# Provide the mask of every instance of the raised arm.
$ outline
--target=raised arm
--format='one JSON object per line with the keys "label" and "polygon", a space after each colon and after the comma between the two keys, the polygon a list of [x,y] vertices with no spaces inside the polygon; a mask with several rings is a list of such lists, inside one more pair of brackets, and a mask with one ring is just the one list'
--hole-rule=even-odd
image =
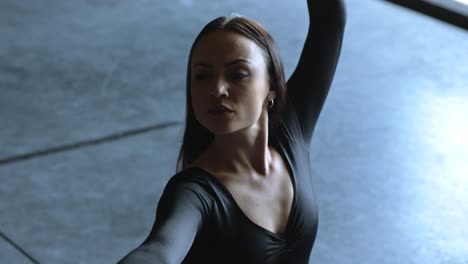
{"label": "raised arm", "polygon": [[297,121],[302,138],[305,144],[309,144],[311,139],[314,128],[330,88],[340,53],[342,41],[346,18],[346,12],[343,0],[308,0],[309,19],[310,25],[304,46],[297,66],[287,83],[288,90],[287,94],[290,106],[290,110],[294,110],[297,116]]}
{"label": "raised arm", "polygon": [[119,261],[118,264],[164,264],[181,263],[189,250],[198,232],[200,231],[207,213],[207,204],[202,197],[196,194],[196,187],[185,184],[181,184],[171,179],[166,186],[158,204],[156,218],[155,222],[151,231],[147,238],[142,244]]}

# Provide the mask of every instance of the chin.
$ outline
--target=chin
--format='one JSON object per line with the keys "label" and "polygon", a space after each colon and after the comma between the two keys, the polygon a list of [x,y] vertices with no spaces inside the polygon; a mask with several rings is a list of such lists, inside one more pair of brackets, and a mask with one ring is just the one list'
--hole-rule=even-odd
{"label": "chin", "polygon": [[232,133],[238,130],[231,125],[229,124],[216,123],[218,124],[201,124],[208,130],[215,135],[223,135]]}
{"label": "chin", "polygon": [[198,120],[202,126],[215,135],[224,135],[233,133],[242,129],[242,128],[238,122],[233,122],[233,120],[220,120],[206,119],[202,120],[198,119]]}
{"label": "chin", "polygon": [[232,115],[228,116],[224,116],[222,115],[218,116],[214,116],[209,114],[200,116],[196,114],[196,117],[199,123],[209,131],[215,135],[221,135],[233,133],[239,129],[238,124],[236,125],[237,121],[236,123]]}

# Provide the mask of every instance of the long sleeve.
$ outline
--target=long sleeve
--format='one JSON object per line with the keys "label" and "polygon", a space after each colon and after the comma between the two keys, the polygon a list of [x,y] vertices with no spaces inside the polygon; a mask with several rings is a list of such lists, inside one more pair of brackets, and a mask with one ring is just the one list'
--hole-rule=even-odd
{"label": "long sleeve", "polygon": [[[315,126],[331,85],[340,53],[346,18],[346,13],[344,4],[342,0],[308,0],[309,19],[310,25],[304,46],[297,66],[287,83],[287,98],[288,102],[286,107],[287,111],[286,118],[295,119],[286,121],[294,126],[292,133],[296,133],[302,136],[298,139],[309,146],[312,135]],[[296,115],[294,117],[287,115]]]}
{"label": "long sleeve", "polygon": [[190,182],[178,180],[174,176],[167,184],[160,199],[158,204],[155,222],[151,231],[147,238],[142,244],[119,261],[118,264],[164,264],[181,263],[189,250],[196,236],[200,231],[207,217],[210,206],[210,202],[206,197],[200,194],[200,187]]}

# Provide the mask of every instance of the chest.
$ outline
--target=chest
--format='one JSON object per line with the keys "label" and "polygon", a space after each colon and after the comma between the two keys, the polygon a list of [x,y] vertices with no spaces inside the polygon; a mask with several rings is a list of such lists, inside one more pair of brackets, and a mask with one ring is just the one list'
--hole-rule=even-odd
{"label": "chest", "polygon": [[[212,189],[214,200],[214,205],[209,224],[195,244],[199,246],[192,249],[189,255],[197,260],[206,258],[207,253],[213,256],[213,261],[204,263],[231,263],[226,261],[231,260],[235,263],[289,263],[292,258],[298,261],[294,263],[307,263],[309,254],[314,242],[317,231],[317,214],[310,176],[307,153],[290,154],[287,149],[285,157],[289,159],[282,159],[280,167],[270,182],[243,185],[235,182],[223,181],[221,177],[209,177],[217,179],[212,182]],[[205,170],[211,172],[210,176],[221,175],[221,172]],[[286,161],[290,164],[294,174],[290,174]],[[193,261],[192,263],[198,263],[203,261]]]}
{"label": "chest", "polygon": [[228,181],[223,183],[241,213],[250,221],[255,225],[278,235],[283,235],[286,231],[290,214],[293,206],[294,196],[294,188],[291,176],[284,164],[280,164],[273,173],[264,179],[250,182],[230,182]]}
{"label": "chest", "polygon": [[[275,263],[289,263],[292,258],[298,261],[294,263],[307,263],[308,255],[315,239],[317,222],[315,209],[312,205],[312,200],[303,200],[313,197],[304,194],[301,185],[294,185],[291,177],[286,183],[279,181],[269,186],[269,190],[260,191],[254,187],[238,186],[231,184],[215,185],[215,201],[212,220],[195,243],[196,247],[192,249],[190,255],[194,259],[204,259],[207,254],[213,257],[213,262],[202,261],[204,263]],[[198,263],[202,262],[194,261],[190,263]],[[234,262],[226,262],[230,259]]]}

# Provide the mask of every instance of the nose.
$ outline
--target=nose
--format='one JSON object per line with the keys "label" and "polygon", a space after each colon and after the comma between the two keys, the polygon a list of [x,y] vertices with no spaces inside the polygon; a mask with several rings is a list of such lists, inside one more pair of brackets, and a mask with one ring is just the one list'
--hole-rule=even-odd
{"label": "nose", "polygon": [[228,87],[226,82],[221,78],[217,79],[219,80],[216,80],[211,90],[210,95],[216,97],[227,97],[228,95],[227,87],[228,89]]}

